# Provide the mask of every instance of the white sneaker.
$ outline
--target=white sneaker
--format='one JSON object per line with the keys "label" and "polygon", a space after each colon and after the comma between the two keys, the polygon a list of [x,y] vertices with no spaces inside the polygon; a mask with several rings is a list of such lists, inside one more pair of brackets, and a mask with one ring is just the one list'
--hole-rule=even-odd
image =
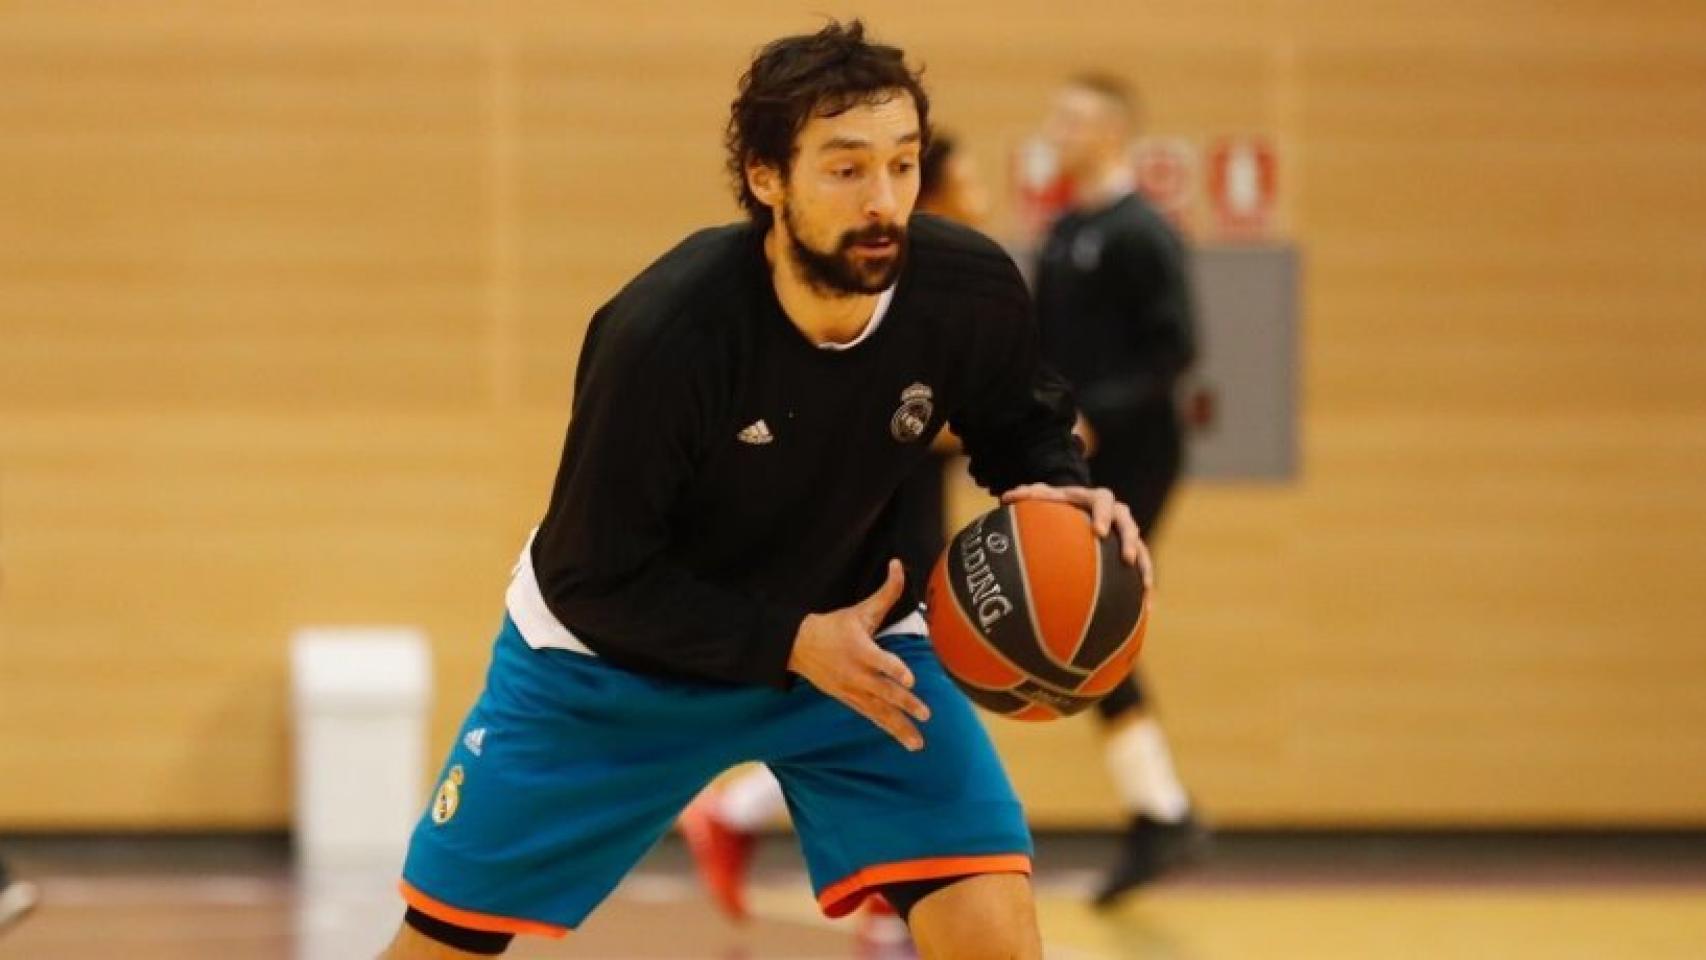
{"label": "white sneaker", "polygon": [[15,881],[0,889],[0,931],[20,920],[36,906],[39,900],[39,893],[35,884],[25,881]]}

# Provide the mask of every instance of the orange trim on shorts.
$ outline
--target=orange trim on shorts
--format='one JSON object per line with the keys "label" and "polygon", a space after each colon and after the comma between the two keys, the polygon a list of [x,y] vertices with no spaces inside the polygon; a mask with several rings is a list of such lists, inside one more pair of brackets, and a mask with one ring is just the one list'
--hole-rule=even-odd
{"label": "orange trim on shorts", "polygon": [[517,934],[528,934],[562,939],[569,932],[569,928],[536,921],[506,917],[466,910],[446,904],[423,893],[404,880],[400,880],[398,886],[403,899],[412,907],[438,920],[478,931]]}
{"label": "orange trim on shorts", "polygon": [[875,865],[861,870],[828,886],[818,897],[820,908],[829,918],[839,918],[851,913],[875,887],[891,883],[993,873],[1019,873],[1029,875],[1032,870],[1030,857],[1022,854],[989,855],[922,859]]}

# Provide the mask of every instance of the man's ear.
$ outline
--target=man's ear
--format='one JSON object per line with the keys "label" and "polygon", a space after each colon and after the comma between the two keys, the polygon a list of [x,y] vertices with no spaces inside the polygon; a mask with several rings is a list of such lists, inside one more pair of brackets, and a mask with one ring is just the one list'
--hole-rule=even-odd
{"label": "man's ear", "polygon": [[770,164],[753,161],[746,165],[745,172],[747,185],[760,202],[775,210],[781,205],[784,194],[783,179],[779,170]]}

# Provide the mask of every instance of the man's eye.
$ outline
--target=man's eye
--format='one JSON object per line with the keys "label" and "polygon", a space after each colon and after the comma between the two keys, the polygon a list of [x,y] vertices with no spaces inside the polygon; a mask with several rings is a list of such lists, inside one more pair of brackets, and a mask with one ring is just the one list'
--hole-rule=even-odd
{"label": "man's eye", "polygon": [[849,166],[833,168],[832,172],[833,176],[842,179],[852,179],[857,173],[857,168]]}

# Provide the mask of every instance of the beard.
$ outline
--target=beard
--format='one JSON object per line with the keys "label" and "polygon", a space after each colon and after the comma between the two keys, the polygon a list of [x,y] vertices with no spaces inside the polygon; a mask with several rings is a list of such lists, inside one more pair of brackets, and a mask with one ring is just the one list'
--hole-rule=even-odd
{"label": "beard", "polygon": [[[895,283],[905,263],[907,244],[907,229],[899,224],[876,224],[843,233],[832,250],[826,252],[812,248],[803,240],[790,204],[783,203],[781,213],[787,230],[789,253],[804,280],[818,293],[833,297],[847,297],[882,293]],[[861,242],[893,241],[893,253],[882,257],[859,254],[858,246]]]}

